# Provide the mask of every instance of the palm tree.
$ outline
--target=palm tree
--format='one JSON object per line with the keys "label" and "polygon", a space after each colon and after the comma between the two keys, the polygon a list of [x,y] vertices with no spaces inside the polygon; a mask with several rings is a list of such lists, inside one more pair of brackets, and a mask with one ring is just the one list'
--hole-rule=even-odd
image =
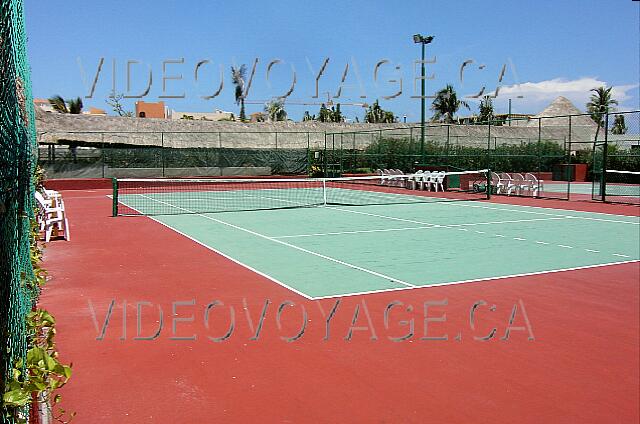
{"label": "palm tree", "polygon": [[614,124],[611,131],[612,133],[617,135],[626,134],[627,130],[627,127],[626,127],[624,115],[620,114],[616,115],[614,120]]}
{"label": "palm tree", "polygon": [[597,141],[599,132],[601,127],[604,126],[604,115],[615,110],[614,105],[618,105],[618,102],[611,97],[611,91],[613,87],[606,88],[603,86],[591,89],[595,94],[592,94],[590,100],[586,105],[589,113],[594,121],[597,125],[597,129],[595,139]]}
{"label": "palm tree", "polygon": [[60,113],[71,114],[80,114],[82,111],[83,103],[80,97],[71,100],[65,101],[60,95],[56,95],[48,99],[53,109]]}
{"label": "palm tree", "polygon": [[480,104],[479,109],[479,115],[477,119],[478,123],[483,124],[481,123],[486,123],[493,120],[494,116],[494,110],[491,98],[490,96],[484,96],[484,97]]}
{"label": "palm tree", "polygon": [[393,112],[389,111],[384,111],[379,104],[377,99],[367,110],[365,114],[365,122],[370,123],[395,123],[395,118]]}
{"label": "palm tree", "polygon": [[68,113],[68,109],[65,101],[60,95],[56,95],[48,99],[49,102],[53,109],[61,113]]}
{"label": "palm tree", "polygon": [[264,111],[268,116],[270,121],[283,121],[287,119],[287,114],[284,108],[284,101],[281,99],[274,99],[265,105]]}
{"label": "palm tree", "polygon": [[240,113],[239,118],[242,123],[246,120],[244,101],[245,101],[245,89],[246,65],[242,64],[239,68],[232,66],[231,69],[232,77],[232,81],[235,86],[235,98],[236,104],[240,104]]}
{"label": "palm tree", "polygon": [[78,114],[82,113],[83,103],[80,97],[78,97],[78,98],[70,100],[66,103],[68,103],[69,113],[72,114]]}
{"label": "palm tree", "polygon": [[465,101],[457,99],[457,95],[452,85],[448,84],[445,88],[441,90],[436,94],[436,98],[433,100],[431,108],[434,112],[433,120],[436,121],[442,120],[446,123],[453,123],[454,119],[453,118],[461,105],[470,110],[468,103]]}

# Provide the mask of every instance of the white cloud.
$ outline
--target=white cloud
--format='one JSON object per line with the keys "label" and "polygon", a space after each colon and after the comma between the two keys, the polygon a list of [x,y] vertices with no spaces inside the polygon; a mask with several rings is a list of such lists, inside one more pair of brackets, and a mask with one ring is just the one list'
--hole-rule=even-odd
{"label": "white cloud", "polygon": [[[515,85],[500,87],[499,96],[494,101],[498,107],[504,107],[509,98],[513,98],[513,112],[519,112],[538,113],[559,96],[563,96],[569,99],[578,109],[584,111],[591,94],[590,89],[602,86],[611,86],[607,82],[591,77],[578,78],[580,79],[570,80],[559,78],[537,82],[527,82]],[[637,93],[632,91],[638,88],[639,84],[613,86],[612,97],[619,102],[618,110],[626,110],[637,109],[632,105],[638,101]],[[518,99],[517,96],[524,96]]]}

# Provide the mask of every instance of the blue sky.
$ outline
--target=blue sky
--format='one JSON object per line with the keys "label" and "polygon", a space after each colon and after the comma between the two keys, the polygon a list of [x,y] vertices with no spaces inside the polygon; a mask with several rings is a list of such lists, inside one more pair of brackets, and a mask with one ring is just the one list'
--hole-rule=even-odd
{"label": "blue sky", "polygon": [[[185,95],[185,99],[165,99],[170,108],[180,111],[209,111],[216,109],[238,112],[229,70],[231,65],[258,63],[248,96],[247,113],[263,110],[261,102],[288,91],[295,71],[296,83],[286,108],[291,118],[298,120],[306,109],[317,114],[318,104],[300,105],[295,103],[317,103],[337,95],[346,64],[350,65],[339,100],[347,118],[363,118],[362,106],[343,106],[347,103],[371,103],[379,98],[382,106],[411,122],[420,120],[420,100],[411,97],[420,93],[413,88],[420,69],[414,68],[421,49],[411,40],[414,32],[436,36],[426,55],[437,60],[426,68],[436,79],[427,81],[427,94],[432,94],[450,82],[461,96],[477,94],[483,86],[492,94],[498,85],[502,86],[494,103],[496,112],[507,112],[508,97],[513,98],[513,113],[537,113],[560,94],[571,99],[582,111],[589,96],[589,89],[601,85],[613,86],[621,110],[640,109],[639,77],[640,73],[640,2],[628,0],[514,1],[426,1],[406,3],[374,0],[305,2],[300,1],[246,2],[152,0],[95,2],[68,0],[61,2],[24,0],[34,95],[45,98],[57,94],[68,97],[87,96],[101,57],[105,62],[92,99],[84,99],[85,105],[106,108],[105,99],[113,87],[112,68],[116,63],[116,90],[127,94],[127,61],[136,60],[142,63],[131,67],[131,96],[144,91],[150,69],[153,80],[145,101],[157,101],[163,93],[163,61],[184,59],[184,63],[166,65],[166,76],[182,74],[182,80],[166,80],[166,95]],[[315,98],[317,73],[326,58],[330,60],[318,84],[319,98]],[[217,97],[206,101],[200,97],[213,94],[220,85],[220,69],[223,73],[223,89]],[[197,85],[194,76],[196,64],[204,59],[212,61],[201,67]],[[462,82],[459,74],[462,63],[470,59],[474,62],[465,67]],[[471,102],[471,112],[461,110],[461,116],[477,112],[477,102]],[[397,93],[402,80],[402,93],[387,101],[383,97]],[[379,67],[376,82],[373,75],[377,62],[389,61]],[[267,80],[267,65],[278,58],[281,62],[272,66]],[[497,80],[504,64],[507,68],[501,83]],[[132,110],[134,100],[126,101],[126,106]]]}

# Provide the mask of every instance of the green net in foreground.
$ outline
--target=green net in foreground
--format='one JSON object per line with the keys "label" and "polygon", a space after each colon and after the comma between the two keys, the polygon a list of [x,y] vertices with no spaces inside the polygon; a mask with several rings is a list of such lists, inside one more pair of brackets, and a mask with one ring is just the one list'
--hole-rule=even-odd
{"label": "green net in foreground", "polygon": [[244,211],[338,205],[351,206],[421,203],[461,200],[486,199],[487,170],[418,174],[331,178],[211,179],[114,179],[113,215],[163,215]]}
{"label": "green net in foreground", "polygon": [[[36,296],[23,282],[33,276],[29,253],[29,239],[30,219],[33,215],[32,202],[32,181],[35,146],[35,121],[26,48],[22,0],[3,0],[0,4],[0,207],[0,346],[1,351],[2,393],[6,379],[17,360],[25,357],[27,342],[25,323],[25,315],[30,311]],[[2,417],[3,422],[9,422],[8,418]]]}

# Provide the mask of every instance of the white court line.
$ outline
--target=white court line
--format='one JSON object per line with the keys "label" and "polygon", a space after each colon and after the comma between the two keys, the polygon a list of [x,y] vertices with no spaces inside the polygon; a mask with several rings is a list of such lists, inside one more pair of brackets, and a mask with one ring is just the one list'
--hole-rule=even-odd
{"label": "white court line", "polygon": [[365,233],[388,232],[405,231],[409,230],[430,229],[438,227],[433,226],[420,226],[418,227],[411,227],[397,228],[383,229],[363,230],[343,231],[339,232],[317,233],[301,234],[295,235],[273,236],[272,239],[295,238],[313,237],[322,236],[340,235],[357,234]]}
{"label": "white court line", "polygon": [[629,258],[630,256],[622,254],[613,253],[612,255],[620,257],[624,257]]}
{"label": "white court line", "polygon": [[[273,236],[273,239],[306,237],[355,234],[365,233],[388,232],[426,229],[441,228],[451,228],[463,231],[470,231],[465,228],[458,228],[456,227],[483,225],[499,224],[528,222],[552,220],[565,219],[563,218],[539,218],[537,219],[514,220],[508,221],[496,221],[473,223],[443,225],[437,224],[432,224],[425,222],[409,220],[411,222],[427,224],[425,226],[409,227],[385,229],[358,230],[335,232],[319,233],[299,234],[295,235]],[[330,207],[326,207],[329,209],[341,209]],[[476,231],[479,233],[484,234],[484,232]]]}
{"label": "white court line", "polygon": [[[309,300],[313,300],[313,297],[306,294],[267,274],[260,271],[222,252],[215,248],[204,243],[185,233],[180,231],[173,227],[153,217],[154,216],[144,215],[148,218],[173,231],[212,251],[229,260],[283,287]],[[141,211],[122,202],[124,204],[129,208],[135,210],[143,215]]]}
{"label": "white court line", "polygon": [[176,206],[169,203],[141,195],[157,202],[162,203],[174,208],[179,209],[204,218],[230,227],[250,234],[303,252],[313,255],[332,262],[376,276],[382,278],[410,287],[416,287],[415,285],[396,278],[392,277],[355,265],[315,252],[309,250],[298,246],[293,245],[253,231],[203,214],[194,212],[182,207]]}
{"label": "white court line", "polygon": [[[374,194],[369,195],[373,197],[387,198],[390,196],[395,196],[417,198],[425,197],[431,199],[449,200],[448,201],[438,202],[416,202],[416,204],[429,204],[434,203],[451,206],[478,208],[488,209],[512,212],[554,216],[575,219],[580,219],[598,221],[617,223],[636,225],[640,225],[640,217],[612,214],[600,212],[595,212],[573,211],[571,212],[586,213],[616,217],[635,218],[639,219],[639,222],[634,222],[601,218],[588,217],[545,212],[533,211],[519,209],[503,208],[479,205],[472,205],[468,203],[474,200],[464,201],[455,201],[458,199],[452,199],[441,197],[431,197],[401,194],[397,193],[381,193],[380,195]],[[532,208],[548,210],[559,210],[552,208],[547,208],[542,206],[512,205],[521,208]]]}
{"label": "white court line", "polygon": [[314,297],[313,300],[321,300],[325,299],[349,297],[374,294],[408,290],[424,289],[434,287],[461,284],[489,281],[513,278],[556,273],[609,266],[631,263],[640,262],[640,260],[628,260],[626,261],[622,261],[609,263],[566,268],[526,273],[514,274],[503,276],[499,276],[449,282],[418,286],[410,288],[403,288],[383,289],[354,293],[330,295],[318,297]]}
{"label": "white court line", "polygon": [[[340,294],[315,297],[310,296],[293,288],[277,279],[266,274],[210,246],[203,243],[156,219],[148,215],[147,217],[173,231],[220,255],[245,268],[256,273],[297,294],[309,300],[320,300],[324,299],[348,297],[405,290],[423,288],[488,281],[527,276],[547,274],[569,271],[609,266],[630,263],[639,262],[639,260],[631,260],[602,264],[591,265],[561,269],[541,271],[475,279],[473,279],[419,286],[415,285],[404,287],[366,291],[354,293]],[[538,241],[535,243],[544,244],[549,244],[545,242]],[[206,215],[198,214],[199,215],[209,219]],[[175,206],[168,204],[170,206],[175,207]]]}
{"label": "white court line", "polygon": [[[422,224],[430,224],[427,222],[407,219],[390,216],[358,211],[336,207],[325,207],[329,209],[364,215],[393,220]],[[544,220],[565,219],[570,219],[573,217],[569,216],[560,215],[550,218],[544,218],[524,220],[496,221],[490,224],[510,223],[525,222]],[[457,229],[455,228],[466,225],[482,225],[485,223],[479,223],[477,224],[455,224],[447,225],[431,224],[436,227],[441,228]],[[500,234],[493,234],[494,237],[507,238],[507,236]],[[557,246],[570,249],[574,247],[563,245],[557,245]],[[536,241],[537,244],[543,244],[548,245],[551,243]],[[545,215],[553,215],[551,214],[542,214]]]}
{"label": "white court line", "polygon": [[[640,217],[633,217],[629,216],[629,218],[639,218],[637,222],[626,221],[609,219],[589,217],[551,213],[532,211],[517,209],[501,208],[477,205],[461,204],[458,202],[441,202],[441,204],[452,206],[466,207],[487,209],[511,212],[523,213],[541,215],[561,217],[569,219],[580,219],[585,220],[605,222],[626,224],[635,225],[640,225]],[[625,217],[624,215],[602,214],[607,215]],[[586,213],[601,214],[597,212],[583,212]],[[521,207],[534,207],[532,206],[517,205]],[[573,211],[577,213],[582,211]]]}

